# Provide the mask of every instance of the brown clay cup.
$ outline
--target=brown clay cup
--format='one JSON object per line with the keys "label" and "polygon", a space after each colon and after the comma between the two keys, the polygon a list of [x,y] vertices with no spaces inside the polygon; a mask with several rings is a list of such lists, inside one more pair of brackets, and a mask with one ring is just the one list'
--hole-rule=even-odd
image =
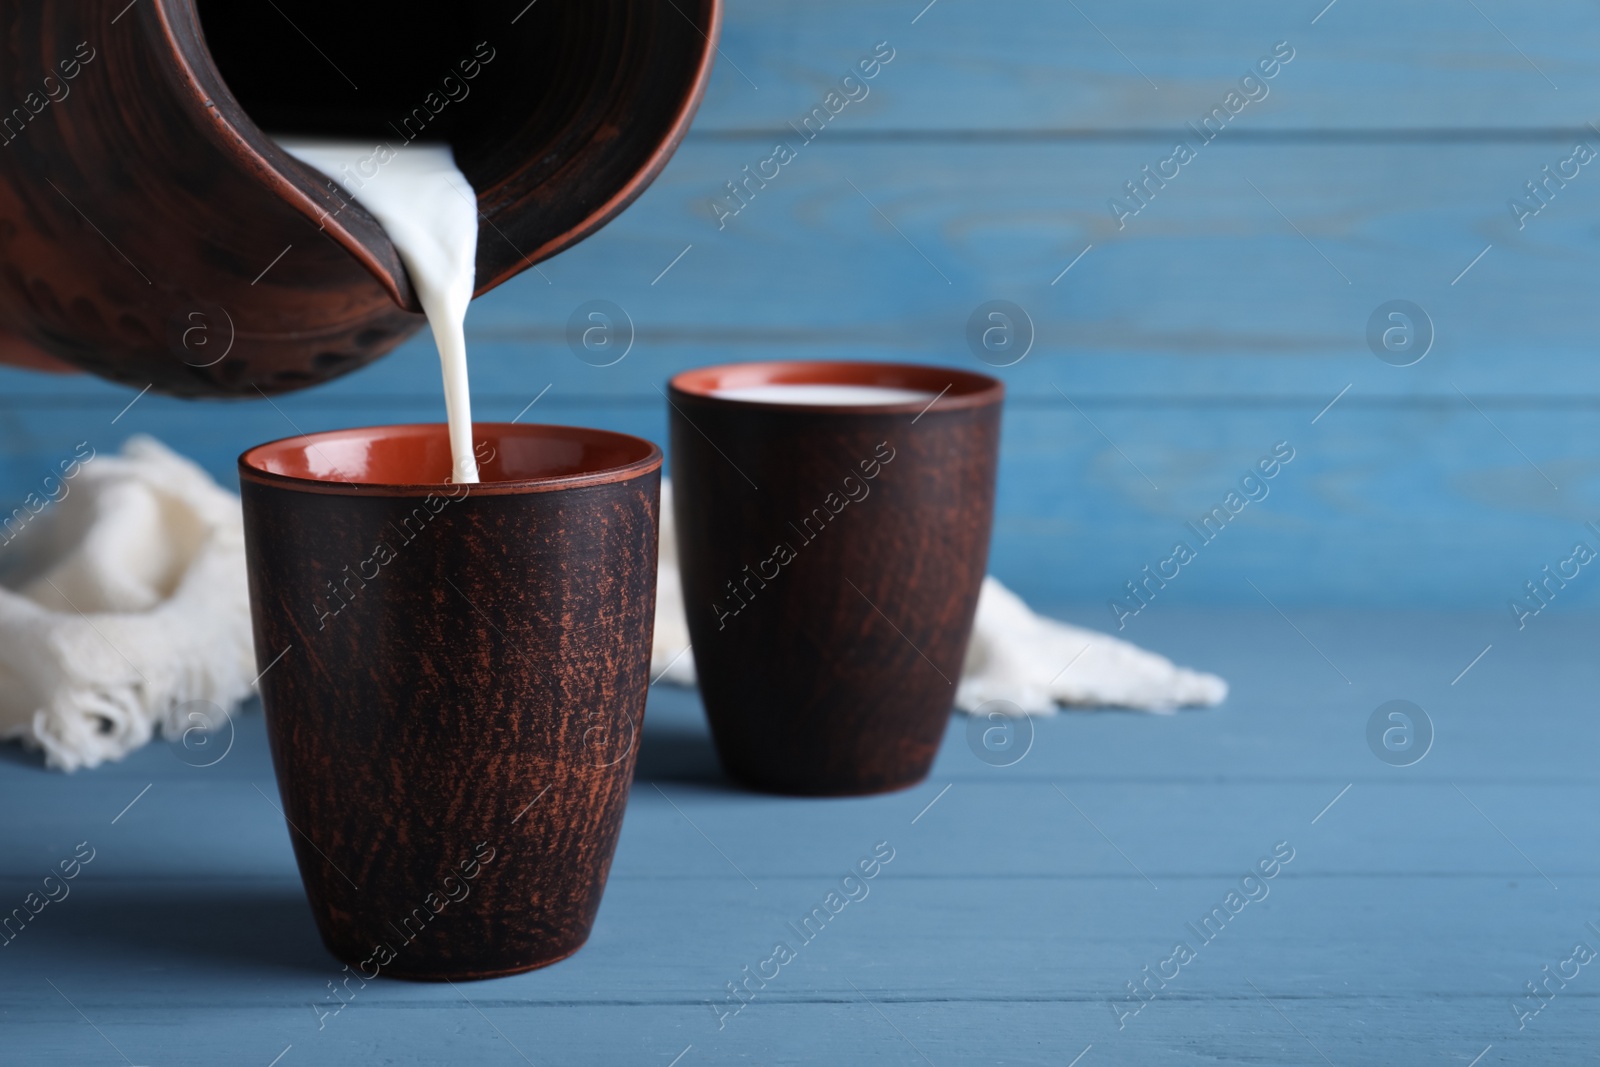
{"label": "brown clay cup", "polygon": [[315,920],[328,949],[361,976],[434,980],[487,978],[541,967],[575,953],[590,933],[610,867],[633,772],[646,695],[654,612],[661,452],[648,441],[595,429],[480,423],[474,427],[482,483],[449,485],[450,454],[444,425],[407,425],[317,433],[257,446],[239,459],[259,682],[284,815]]}
{"label": "brown clay cup", "polygon": [[[689,371],[671,379],[669,390],[674,511],[688,621],[702,696],[723,768],[737,781],[758,790],[803,795],[869,794],[909,787],[926,777],[947,728],[986,564],[993,516],[1003,385],[991,377],[942,367],[840,362],[770,362],[726,365]],[[860,406],[752,402],[715,395],[720,390],[787,384],[871,385],[918,391],[936,399]]]}

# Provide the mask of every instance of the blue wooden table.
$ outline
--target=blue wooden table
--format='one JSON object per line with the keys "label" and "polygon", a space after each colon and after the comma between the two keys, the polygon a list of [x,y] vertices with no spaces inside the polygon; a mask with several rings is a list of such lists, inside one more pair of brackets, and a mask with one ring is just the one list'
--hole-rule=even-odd
{"label": "blue wooden table", "polygon": [[[1544,618],[1536,641],[1491,619],[1452,614],[1294,611],[1285,618],[1265,608],[1173,610],[1151,621],[1148,640],[1235,680],[1225,707],[1168,718],[1111,712],[1071,713],[1020,725],[1007,753],[969,739],[969,719],[955,718],[931,778],[912,791],[869,799],[805,800],[742,794],[720,776],[697,699],[687,690],[653,689],[618,857],[592,939],[572,960],[525,976],[451,986],[382,981],[349,985],[314,933],[279,810],[259,710],[243,711],[224,759],[157,744],[118,765],[67,778],[15,757],[0,773],[4,906],[16,904],[83,841],[94,859],[0,954],[0,1062],[98,1064],[417,1064],[926,1063],[1095,1064],[1469,1064],[1587,1063],[1600,1039],[1600,972],[1571,963],[1543,1001],[1523,999],[1583,943],[1600,949],[1596,750],[1594,617]],[[1392,698],[1413,701],[1431,721],[1432,749],[1411,767],[1378,758],[1367,739],[1370,714]],[[840,889],[842,876],[876,849],[894,857],[849,898]],[[728,993],[769,961],[782,941],[795,956],[739,998]],[[848,902],[824,923],[810,917],[832,891]],[[1514,1003],[1542,1007],[1520,1027]],[[1181,941],[1193,958],[1170,963]],[[1456,680],[1486,643],[1492,650]]]}
{"label": "blue wooden table", "polygon": [[[592,942],[572,960],[535,974],[454,988],[378,981],[349,996],[311,927],[276,800],[259,709],[241,711],[227,756],[214,764],[159,744],[119,764],[67,777],[0,747],[0,914],[21,905],[54,865],[93,853],[60,899],[0,948],[0,1064],[707,1063],[1550,1064],[1594,1059],[1600,974],[1581,957],[1600,948],[1594,645],[1600,585],[1587,571],[1531,601],[1527,589],[1600,523],[1599,174],[1574,145],[1600,146],[1600,13],[1578,0],[1184,4],[1176,1],[731,0],[718,68],[696,128],[656,185],[604,232],[477,301],[468,322],[478,417],[584,423],[665,439],[661,381],[680,368],[733,358],[895,358],[995,370],[1009,390],[992,570],[1039,606],[1087,625],[1115,629],[1126,582],[1154,563],[1280,442],[1295,451],[1279,478],[1126,624],[1123,635],[1232,682],[1224,707],[1166,718],[1094,711],[1034,721],[998,756],[958,716],[927,784],[888,798],[806,801],[744,795],[720,779],[693,693],[655,689],[617,861]],[[0,490],[18,501],[83,440],[107,453],[133,432],[153,433],[231,484],[239,450],[301,430],[442,416],[436,358],[422,338],[368,370],[275,403],[195,404],[92,381],[0,372]],[[757,164],[881,41],[894,53],[870,87],[732,216],[726,185]],[[880,842],[895,858],[743,1005],[729,996]],[[568,345],[568,318],[596,298],[619,305],[632,349],[609,367]],[[1022,308],[1033,345],[1019,362],[971,344],[968,321],[994,299]],[[1384,347],[1390,302],[1407,300],[1411,351]],[[1416,706],[1384,747],[1391,700]],[[1169,164],[1184,136],[1194,158]]]}

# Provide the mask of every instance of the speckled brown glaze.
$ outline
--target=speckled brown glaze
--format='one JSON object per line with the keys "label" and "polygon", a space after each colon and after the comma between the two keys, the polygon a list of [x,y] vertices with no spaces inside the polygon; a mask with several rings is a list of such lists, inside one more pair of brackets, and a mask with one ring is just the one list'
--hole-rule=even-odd
{"label": "speckled brown glaze", "polygon": [[475,430],[484,482],[475,487],[440,484],[451,466],[444,425],[339,431],[260,446],[240,458],[251,598],[262,696],[283,810],[312,909],[326,946],[357,973],[426,980],[481,978],[542,967],[576,952],[590,933],[613,856],[631,781],[646,698],[654,613],[661,452],[638,438],[570,427],[478,423]]}
{"label": "speckled brown glaze", "polygon": [[[179,395],[254,397],[308,386],[346,373],[382,355],[424,324],[406,272],[378,222],[262,134],[262,127],[405,144],[396,126],[484,43],[493,53],[462,100],[443,107],[422,131],[427,140],[449,140],[480,201],[477,289],[482,292],[583,238],[620,212],[659,172],[687,130],[710,71],[722,0],[604,0],[528,6],[511,0],[452,5],[396,0],[382,9],[300,0],[251,5],[225,0],[39,0],[0,0],[0,97],[22,111],[0,114],[0,361],[42,367],[56,361],[137,387]],[[63,82],[64,61],[77,73]]]}
{"label": "speckled brown glaze", "polygon": [[[990,377],[944,368],[891,364],[777,362],[707,368],[678,375],[669,386],[674,510],[688,619],[701,691],[721,760],[729,775],[756,789],[795,794],[863,794],[907,787],[925,778],[944,735],[986,565],[992,521],[1003,386]],[[752,404],[708,395],[718,387],[820,382],[881,385],[942,394],[936,402],[849,407]]]}

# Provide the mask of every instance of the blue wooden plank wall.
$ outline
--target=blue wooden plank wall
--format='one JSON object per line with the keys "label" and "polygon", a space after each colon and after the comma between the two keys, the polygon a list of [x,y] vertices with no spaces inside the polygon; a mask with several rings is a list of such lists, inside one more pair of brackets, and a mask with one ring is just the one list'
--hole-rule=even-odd
{"label": "blue wooden plank wall", "polygon": [[[1598,148],[1600,11],[1568,0],[1524,8],[1507,0],[1197,5],[1173,2],[816,0],[732,2],[715,77],[696,128],[656,186],[606,231],[478,301],[469,322],[479,418],[511,418],[550,385],[527,418],[588,423],[665,438],[661,382],[679,368],[720,360],[801,356],[937,361],[982,368],[967,340],[968,317],[987,300],[1021,305],[1033,323],[1032,351],[1000,373],[1010,388],[994,571],[1038,600],[1101,605],[1158,559],[1276,443],[1289,441],[1296,459],[1162,595],[1172,602],[1254,602],[1248,578],[1280,603],[1460,607],[1495,612],[1600,518],[1600,368],[1590,357],[1600,311],[1590,292],[1600,265],[1600,169],[1568,162],[1578,141]],[[0,495],[21,498],[80,439],[111,448],[132,431],[152,432],[231,481],[233,457],[246,445],[305,429],[441,415],[432,345],[418,339],[379,365],[332,385],[269,403],[199,404],[146,396],[114,422],[134,393],[95,381],[0,372]],[[879,41],[894,56],[853,102],[733,216],[725,184],[762,160]],[[626,309],[636,338],[625,360],[603,369],[578,360],[564,340],[568,316],[594,298]],[[1431,320],[1432,350],[1408,368],[1379,361],[1367,343],[1369,318],[1392,299],[1416,303]],[[1228,121],[1186,161],[1169,163],[1177,137],[1219,107]],[[1146,168],[1171,175],[1139,204],[1123,192]],[[1524,186],[1547,167],[1573,175],[1530,200]],[[1575,583],[1559,607],[1600,604],[1600,587]]]}

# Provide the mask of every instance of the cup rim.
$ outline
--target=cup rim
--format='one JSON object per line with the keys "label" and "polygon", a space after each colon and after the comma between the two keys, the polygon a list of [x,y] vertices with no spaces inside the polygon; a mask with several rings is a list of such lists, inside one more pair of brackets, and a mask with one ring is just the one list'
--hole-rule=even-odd
{"label": "cup rim", "polygon": [[237,462],[240,481],[300,492],[347,496],[412,497],[434,494],[456,494],[465,487],[468,495],[481,496],[524,494],[588,487],[627,481],[659,470],[664,459],[661,449],[649,440],[632,435],[587,427],[537,423],[473,422],[474,437],[487,430],[499,435],[542,436],[571,441],[608,442],[635,448],[638,458],[619,464],[567,475],[490,481],[475,483],[429,482],[396,483],[339,481],[279,473],[264,468],[261,464],[271,453],[287,451],[294,447],[311,447],[320,442],[369,436],[382,432],[397,436],[449,433],[445,423],[407,423],[343,428],[280,438],[253,446],[239,455]]}
{"label": "cup rim", "polygon": [[[727,363],[681,371],[668,380],[669,393],[680,399],[742,409],[836,415],[922,413],[982,407],[1003,401],[1005,384],[993,376],[946,366],[874,361],[816,360],[774,360]],[[715,395],[715,388],[763,384],[855,384],[909,388],[938,394],[932,402],[919,399],[872,404],[822,404],[757,401]]]}

